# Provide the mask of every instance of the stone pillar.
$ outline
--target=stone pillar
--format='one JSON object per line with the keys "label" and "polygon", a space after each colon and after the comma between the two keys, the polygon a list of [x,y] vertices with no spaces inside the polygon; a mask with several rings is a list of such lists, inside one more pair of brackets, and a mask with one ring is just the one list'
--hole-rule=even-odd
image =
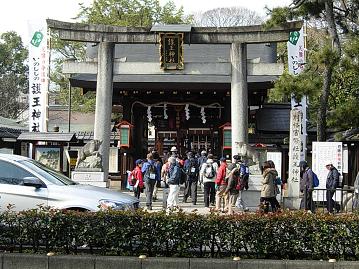
{"label": "stone pillar", "polygon": [[114,47],[114,43],[104,42],[100,42],[98,49],[98,67],[96,91],[96,109],[95,114],[94,135],[94,139],[102,141],[100,148],[100,153],[102,156],[102,160],[104,176],[106,181],[108,177],[109,163],[110,131],[111,131],[112,96],[113,96],[113,65]]}
{"label": "stone pillar", "polygon": [[231,74],[231,115],[232,137],[232,156],[239,153],[239,147],[240,143],[248,144],[248,101],[247,78],[247,55],[246,44],[242,43],[232,43],[231,46],[230,56],[232,73]]}

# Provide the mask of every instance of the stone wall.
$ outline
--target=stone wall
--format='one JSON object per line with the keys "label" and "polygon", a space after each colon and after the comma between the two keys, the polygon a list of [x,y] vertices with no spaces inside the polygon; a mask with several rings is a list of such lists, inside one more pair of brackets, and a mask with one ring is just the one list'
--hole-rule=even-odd
{"label": "stone wall", "polygon": [[259,260],[251,259],[236,261],[228,259],[168,258],[152,258],[140,259],[136,257],[100,256],[85,256],[65,255],[53,256],[25,254],[2,253],[0,256],[0,269],[216,269],[220,268],[231,269],[303,269],[350,269],[359,268],[359,261],[340,261],[333,263],[326,261],[316,261],[284,260]]}

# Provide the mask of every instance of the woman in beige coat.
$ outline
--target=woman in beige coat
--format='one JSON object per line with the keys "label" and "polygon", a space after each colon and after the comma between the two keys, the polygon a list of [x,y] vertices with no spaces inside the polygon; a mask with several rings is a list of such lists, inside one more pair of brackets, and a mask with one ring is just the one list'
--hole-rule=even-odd
{"label": "woman in beige coat", "polygon": [[275,201],[277,193],[277,189],[275,184],[276,178],[278,175],[277,171],[273,168],[271,168],[271,166],[269,162],[265,161],[263,165],[263,176],[261,182],[262,184],[260,202],[261,204],[261,208],[263,208],[266,214],[269,210],[269,203],[271,204],[272,210],[273,212],[277,211],[276,203]]}

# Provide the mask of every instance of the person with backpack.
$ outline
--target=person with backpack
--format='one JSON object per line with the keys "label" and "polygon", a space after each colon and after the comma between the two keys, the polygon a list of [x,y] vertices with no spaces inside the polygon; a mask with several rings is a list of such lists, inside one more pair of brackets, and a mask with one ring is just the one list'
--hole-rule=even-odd
{"label": "person with backpack", "polygon": [[159,176],[156,167],[154,159],[153,161],[153,157],[152,153],[148,153],[150,154],[147,154],[147,160],[143,165],[141,170],[143,174],[143,178],[145,186],[146,202],[146,206],[148,210],[152,210],[153,193],[154,187],[157,181],[159,180],[158,177]]}
{"label": "person with backpack", "polygon": [[268,162],[271,168],[275,170],[277,173],[277,177],[275,178],[274,185],[276,195],[273,199],[273,201],[275,205],[276,209],[280,209],[281,208],[280,204],[277,199],[278,198],[276,198],[279,193],[280,195],[280,190],[278,186],[279,185],[281,185],[277,183],[280,181],[278,176],[278,172],[275,169],[275,165],[273,161],[272,160],[268,160]]}
{"label": "person with backpack", "polygon": [[187,157],[188,155],[188,157],[187,161],[186,159],[184,165],[184,170],[187,175],[186,188],[185,187],[183,202],[186,203],[189,196],[191,196],[193,206],[194,205],[196,205],[197,201],[197,185],[199,170],[197,161],[194,156],[193,152],[188,152]]}
{"label": "person with backpack", "polygon": [[299,165],[300,169],[300,191],[303,195],[303,197],[300,204],[300,209],[311,210],[314,214],[315,210],[315,207],[313,199],[313,172],[309,167],[306,161],[300,161]]}
{"label": "person with backpack", "polygon": [[225,195],[228,195],[229,199],[228,204],[228,213],[229,215],[233,214],[233,208],[235,205],[238,198],[240,187],[240,182],[239,171],[235,163],[230,163],[227,168],[229,173],[228,178],[228,183],[225,190]]}
{"label": "person with backpack", "polygon": [[153,197],[153,201],[156,201],[157,199],[157,194],[159,187],[160,189],[161,183],[161,177],[162,161],[157,151],[155,149],[153,152],[152,150],[153,159],[154,159],[157,176],[156,175],[157,180],[154,186]]}
{"label": "person with backpack", "polygon": [[329,213],[333,213],[334,209],[334,207],[338,213],[340,209],[340,205],[333,200],[333,196],[335,192],[339,185],[339,177],[340,175],[337,169],[337,167],[336,169],[330,161],[326,165],[326,169],[329,170],[326,181],[326,202],[327,200],[326,206]]}
{"label": "person with backpack", "polygon": [[220,166],[218,169],[215,182],[216,196],[216,205],[215,210],[220,212],[221,208],[220,209],[222,200],[224,201],[224,212],[227,208],[228,204],[228,197],[225,193],[228,184],[228,180],[229,172],[227,168],[226,158],[222,157],[221,159],[220,157]]}
{"label": "person with backpack", "polygon": [[178,206],[179,202],[179,197],[178,199],[180,188],[181,173],[182,173],[181,169],[178,164],[175,157],[171,156],[168,160],[169,164],[168,177],[167,183],[169,186],[169,192],[167,202],[167,208],[170,209]]}
{"label": "person with backpack", "polygon": [[215,181],[218,168],[218,164],[217,163],[213,161],[213,155],[209,153],[206,163],[203,163],[200,170],[200,182],[203,183],[204,187],[204,201],[205,207],[207,207],[208,209],[210,202],[213,207],[215,204]]}
{"label": "person with backpack", "polygon": [[140,193],[144,192],[143,191],[144,186],[143,177],[141,169],[143,162],[143,160],[139,159],[135,161],[136,166],[132,172],[131,173],[130,181],[129,184],[134,187],[133,188],[134,192],[134,196],[139,199],[140,197]]}
{"label": "person with backpack", "polygon": [[263,175],[261,182],[262,184],[260,202],[262,208],[263,206],[264,213],[268,213],[269,209],[269,205],[270,203],[273,213],[277,210],[275,201],[276,199],[275,180],[278,175],[277,171],[271,167],[272,166],[266,160],[263,164],[263,171],[262,175]]}
{"label": "person with backpack", "polygon": [[248,206],[247,208],[246,203],[243,198],[243,194],[244,190],[248,190],[249,186],[249,168],[246,162],[242,161],[241,156],[239,154],[232,156],[235,161],[236,168],[235,168],[238,172],[240,183],[241,188],[239,189],[238,196],[236,203],[236,208],[245,212],[249,211]]}

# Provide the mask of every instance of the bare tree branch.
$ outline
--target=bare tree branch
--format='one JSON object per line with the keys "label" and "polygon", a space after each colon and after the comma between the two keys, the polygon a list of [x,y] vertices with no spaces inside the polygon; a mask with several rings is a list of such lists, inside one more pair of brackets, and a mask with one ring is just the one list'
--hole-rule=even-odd
{"label": "bare tree branch", "polygon": [[263,18],[261,18],[257,12],[241,7],[231,7],[229,8],[218,8],[199,13],[193,14],[194,18],[194,23],[196,26],[209,27],[222,27],[243,26],[263,23]]}

